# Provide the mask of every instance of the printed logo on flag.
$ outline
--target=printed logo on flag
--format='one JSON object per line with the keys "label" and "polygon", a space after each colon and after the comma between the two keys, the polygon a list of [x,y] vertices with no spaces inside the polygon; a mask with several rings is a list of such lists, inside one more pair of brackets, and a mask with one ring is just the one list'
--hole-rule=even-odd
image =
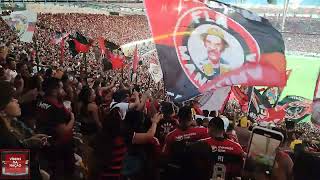
{"label": "printed logo on flag", "polygon": [[309,100],[300,100],[302,101],[298,101],[290,102],[284,105],[283,107],[285,110],[286,114],[285,118],[288,119],[294,120],[298,120],[302,118],[307,115],[311,114],[311,101]]}
{"label": "printed logo on flag", "polygon": [[221,75],[225,74],[232,70],[237,69],[247,62],[257,62],[260,57],[260,52],[259,47],[256,41],[248,31],[237,22],[223,14],[205,7],[198,7],[190,9],[180,16],[175,27],[174,36],[174,42],[179,61],[182,68],[189,79],[197,88],[202,89],[206,83]]}
{"label": "printed logo on flag", "polygon": [[19,150],[15,149],[13,150],[0,150],[1,156],[1,170],[0,179],[30,179],[30,164],[29,162],[30,154],[29,150]]}

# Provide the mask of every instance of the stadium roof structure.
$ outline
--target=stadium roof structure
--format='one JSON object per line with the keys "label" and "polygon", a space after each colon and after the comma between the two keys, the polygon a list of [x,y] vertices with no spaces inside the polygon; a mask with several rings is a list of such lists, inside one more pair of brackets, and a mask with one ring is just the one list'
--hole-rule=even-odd
{"label": "stadium roof structure", "polygon": [[[81,13],[95,13],[100,14],[123,15],[145,15],[145,11],[144,6],[142,0],[0,0],[0,7],[6,5],[17,6],[18,5],[25,4],[32,11],[40,12],[44,12],[57,13],[63,13],[63,12],[71,9],[70,13],[76,12]],[[257,13],[262,16],[277,16],[283,13],[283,5],[256,4],[242,3],[236,4],[236,5],[253,11]],[[289,8],[289,16],[295,16],[319,18],[320,16],[320,7],[314,7],[303,6],[294,7],[291,5],[287,8]],[[16,3],[13,5],[12,1]],[[221,0],[224,1],[229,1],[227,0]],[[7,2],[10,1],[10,3]]]}
{"label": "stadium roof structure", "polygon": [[128,3],[110,2],[106,3],[100,2],[90,2],[86,4],[92,7],[94,7],[108,10],[112,12],[117,12],[133,14],[138,14],[145,15],[145,11],[143,3]]}
{"label": "stadium roof structure", "polygon": [[16,10],[21,10],[22,5],[27,9],[35,12],[42,13],[68,13],[66,12],[73,13],[84,13],[99,14],[122,15],[145,15],[144,7],[142,2],[138,1],[126,0],[111,1],[107,0],[102,1],[70,0],[58,0],[57,2],[52,0],[43,1],[35,0],[24,0],[24,3],[19,2],[11,3],[5,2],[7,3],[1,3],[4,0],[0,0],[0,6],[0,11],[9,10],[15,11]]}

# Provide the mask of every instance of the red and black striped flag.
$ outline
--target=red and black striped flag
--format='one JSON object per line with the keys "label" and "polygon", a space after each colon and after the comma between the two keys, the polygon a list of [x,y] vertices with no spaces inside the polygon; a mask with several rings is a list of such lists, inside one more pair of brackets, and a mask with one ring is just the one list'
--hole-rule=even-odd
{"label": "red and black striped flag", "polygon": [[173,95],[176,101],[183,101],[205,92],[225,86],[239,85],[254,86],[285,86],[286,82],[286,70],[285,49],[284,42],[280,33],[265,19],[247,10],[215,1],[211,1],[207,4],[196,1],[166,0],[145,0],[145,5],[152,33],[156,46],[164,77],[167,93]]}
{"label": "red and black striped flag", "polygon": [[76,33],[74,36],[70,35],[69,36],[69,42],[68,40],[69,45],[69,49],[73,57],[77,55],[79,53],[87,53],[89,51],[93,41],[90,39],[88,39],[84,36],[77,32]]}

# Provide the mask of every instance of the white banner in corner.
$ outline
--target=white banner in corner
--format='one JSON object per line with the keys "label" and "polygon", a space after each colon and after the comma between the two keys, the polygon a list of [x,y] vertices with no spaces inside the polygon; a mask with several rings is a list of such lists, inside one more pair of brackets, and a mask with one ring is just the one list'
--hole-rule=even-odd
{"label": "white banner in corner", "polygon": [[4,16],[2,17],[3,19],[8,25],[12,30],[16,32],[22,42],[32,42],[32,38],[35,30],[37,18],[37,13],[36,13],[29,11],[15,11],[10,14],[10,16]]}

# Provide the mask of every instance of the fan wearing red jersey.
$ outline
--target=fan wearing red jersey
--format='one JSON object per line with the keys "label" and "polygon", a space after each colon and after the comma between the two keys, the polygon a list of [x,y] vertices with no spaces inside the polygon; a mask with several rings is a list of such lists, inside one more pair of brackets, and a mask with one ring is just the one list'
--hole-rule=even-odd
{"label": "fan wearing red jersey", "polygon": [[206,128],[194,127],[194,125],[195,121],[193,120],[192,111],[190,106],[183,106],[179,111],[178,116],[180,124],[179,124],[177,128],[168,134],[165,140],[163,151],[164,155],[169,156],[171,152],[172,148],[172,145],[177,142],[194,142],[204,138],[210,137],[209,136]]}
{"label": "fan wearing red jersey", "polygon": [[229,179],[235,177],[240,176],[241,171],[245,153],[244,152],[239,144],[229,139],[224,136],[225,133],[223,120],[219,117],[215,117],[210,121],[209,126],[209,132],[210,138],[202,139],[201,141],[206,143],[211,146],[212,152],[211,158],[213,164],[212,173],[212,178],[215,179],[221,178],[225,179]]}

